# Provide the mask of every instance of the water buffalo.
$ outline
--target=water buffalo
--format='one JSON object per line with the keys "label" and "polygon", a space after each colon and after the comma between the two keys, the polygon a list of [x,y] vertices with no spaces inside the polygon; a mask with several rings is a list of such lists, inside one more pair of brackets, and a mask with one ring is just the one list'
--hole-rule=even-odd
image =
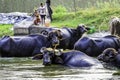
{"label": "water buffalo", "polygon": [[103,62],[104,62],[109,65],[118,67],[119,69],[120,67],[120,52],[115,50],[114,48],[108,48],[104,50],[103,53],[98,56],[97,59]]}
{"label": "water buffalo", "polygon": [[[60,42],[60,45],[56,48],[69,49],[73,49],[74,47],[74,43],[80,38],[81,38],[84,33],[88,31],[86,30],[90,30],[91,29],[87,27],[86,28],[84,24],[79,24],[81,25],[78,25],[76,29],[73,29],[65,27],[60,29],[55,29],[57,30],[59,31],[62,38]],[[47,34],[48,31],[48,33],[53,30],[55,30],[53,29],[49,28],[45,31],[41,31],[44,32],[41,34]]]}
{"label": "water buffalo", "polygon": [[114,17],[114,19],[113,17],[111,21],[110,19],[110,29],[111,35],[116,35],[120,37],[120,18],[116,17]]}
{"label": "water buffalo", "polygon": [[39,54],[41,55],[37,55],[32,58],[35,59],[42,59],[43,57],[43,65],[47,66],[53,64],[57,64],[65,66],[72,68],[87,67],[97,66],[101,67],[102,66],[100,62],[96,59],[88,56],[84,53],[80,51],[74,51],[76,50],[65,52],[63,52],[59,50],[58,51],[54,50],[55,51],[46,48],[42,48],[41,53],[43,53],[43,55]]}
{"label": "water buffalo", "polygon": [[120,42],[118,37],[110,35],[107,36],[99,38],[96,38],[92,39],[94,38],[84,37],[80,39],[75,43],[74,48],[75,50],[79,50],[85,53],[90,56],[97,56],[103,52],[106,48],[113,48],[117,50],[120,48]]}
{"label": "water buffalo", "polygon": [[28,57],[33,56],[39,53],[40,53],[40,49],[43,47],[53,47],[53,49],[55,45],[59,44],[59,37],[56,32],[51,32],[48,37],[41,35],[39,35],[35,34],[37,35],[32,35],[26,36],[22,38],[12,38],[9,36],[4,36],[4,37],[0,39],[0,53],[1,57]]}

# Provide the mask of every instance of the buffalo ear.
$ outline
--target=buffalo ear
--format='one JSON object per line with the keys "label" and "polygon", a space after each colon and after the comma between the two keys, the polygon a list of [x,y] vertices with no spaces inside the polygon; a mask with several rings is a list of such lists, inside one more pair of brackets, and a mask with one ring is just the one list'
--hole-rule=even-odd
{"label": "buffalo ear", "polygon": [[43,58],[43,54],[38,54],[32,57],[34,58],[31,59],[35,60],[39,60]]}

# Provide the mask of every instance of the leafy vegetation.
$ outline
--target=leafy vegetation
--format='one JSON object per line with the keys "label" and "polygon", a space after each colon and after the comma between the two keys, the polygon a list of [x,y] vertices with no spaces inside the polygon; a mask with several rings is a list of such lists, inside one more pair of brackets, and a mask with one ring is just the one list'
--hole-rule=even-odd
{"label": "leafy vegetation", "polygon": [[[75,11],[79,11],[79,9],[82,9],[80,8],[84,9],[88,8],[95,7],[100,9],[104,7],[104,8],[108,7],[111,8],[116,7],[120,7],[120,0],[51,0],[51,5],[52,9],[53,9],[59,5],[64,6],[67,10],[72,12]],[[29,13],[33,12],[34,7],[35,8],[38,8],[41,2],[45,3],[47,1],[45,0],[30,0],[32,1],[28,0],[1,0],[0,3],[0,12],[6,13],[13,12],[25,12]]]}
{"label": "leafy vegetation", "polygon": [[7,35],[12,36],[13,34],[12,26],[14,25],[1,24],[0,25],[0,37],[5,36],[3,35]]}

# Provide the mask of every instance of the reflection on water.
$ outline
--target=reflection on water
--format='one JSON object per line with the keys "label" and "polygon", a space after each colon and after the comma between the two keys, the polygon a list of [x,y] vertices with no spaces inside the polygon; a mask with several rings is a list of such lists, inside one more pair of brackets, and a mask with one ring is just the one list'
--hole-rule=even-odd
{"label": "reflection on water", "polygon": [[0,58],[0,80],[12,79],[13,80],[19,80],[23,79],[26,80],[26,79],[31,80],[35,80],[39,79],[46,80],[50,79],[48,80],[60,79],[58,80],[65,79],[70,79],[68,80],[77,79],[86,80],[86,79],[92,80],[99,79],[97,80],[102,79],[110,79],[114,78],[118,79],[118,77],[115,77],[111,75],[116,71],[114,70],[109,70],[102,68],[86,68],[72,69],[61,66],[56,65],[48,66],[46,67],[42,65],[42,60],[34,61],[36,60],[31,60],[31,58]]}

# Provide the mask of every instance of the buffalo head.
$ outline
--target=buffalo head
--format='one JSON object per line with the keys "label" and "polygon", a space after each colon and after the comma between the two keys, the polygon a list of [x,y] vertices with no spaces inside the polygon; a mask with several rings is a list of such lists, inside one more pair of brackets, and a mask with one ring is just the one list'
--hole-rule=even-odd
{"label": "buffalo head", "polygon": [[79,24],[76,29],[79,35],[81,35],[85,33],[86,32],[88,32],[86,31],[90,29],[83,24]]}
{"label": "buffalo head", "polygon": [[108,48],[104,50],[102,54],[101,53],[98,57],[97,56],[98,60],[108,63],[114,62],[116,58],[117,53],[118,54],[116,50],[112,48]]}
{"label": "buffalo head", "polygon": [[61,54],[61,50],[54,50],[51,48],[47,48],[43,47],[43,49],[42,47],[40,51],[43,55],[43,65],[48,66],[46,65],[50,65],[54,63],[62,63],[63,62],[61,58],[59,57]]}
{"label": "buffalo head", "polygon": [[48,38],[52,45],[52,47],[55,47],[55,49],[57,45],[58,46],[61,39],[62,38],[60,30],[55,30],[51,32],[50,32],[48,36]]}

